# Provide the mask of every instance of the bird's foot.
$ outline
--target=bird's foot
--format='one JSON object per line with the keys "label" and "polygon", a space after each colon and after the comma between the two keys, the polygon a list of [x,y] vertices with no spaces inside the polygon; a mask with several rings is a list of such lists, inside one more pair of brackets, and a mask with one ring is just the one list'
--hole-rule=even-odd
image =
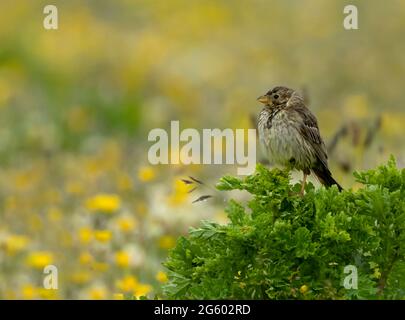
{"label": "bird's foot", "polygon": [[304,198],[304,190],[299,191],[301,192],[289,192],[289,196],[298,196],[302,198],[303,196]]}

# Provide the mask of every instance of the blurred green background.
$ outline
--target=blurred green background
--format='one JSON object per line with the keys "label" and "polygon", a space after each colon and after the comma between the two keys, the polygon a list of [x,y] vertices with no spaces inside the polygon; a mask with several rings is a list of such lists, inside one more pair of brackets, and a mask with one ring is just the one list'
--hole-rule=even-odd
{"label": "blurred green background", "polygon": [[[405,116],[403,94],[405,67],[405,1],[350,1],[359,9],[359,30],[344,30],[343,25],[345,1],[305,0],[269,1],[191,1],[183,0],[51,1],[58,8],[59,30],[43,29],[43,8],[49,1],[1,0],[0,7],[0,299],[48,299],[107,299],[160,294],[160,285],[166,281],[165,271],[161,264],[176,238],[204,218],[226,221],[221,200],[192,204],[199,191],[189,194],[190,189],[178,179],[192,175],[214,184],[223,173],[236,174],[236,166],[150,166],[147,160],[148,132],[155,127],[168,128],[171,120],[179,120],[182,128],[255,128],[253,119],[261,109],[255,98],[275,85],[285,84],[303,92],[312,111],[317,115],[322,133],[329,147],[332,171],[345,188],[354,187],[351,171],[372,167],[386,160],[389,154],[394,154],[400,167],[405,166],[404,132]],[[59,272],[59,290],[43,289],[43,266],[55,264]]]}

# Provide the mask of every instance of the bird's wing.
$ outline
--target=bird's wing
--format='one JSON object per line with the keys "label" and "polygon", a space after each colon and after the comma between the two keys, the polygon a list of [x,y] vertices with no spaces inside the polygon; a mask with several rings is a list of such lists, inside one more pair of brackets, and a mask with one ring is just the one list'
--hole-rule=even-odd
{"label": "bird's wing", "polygon": [[318,123],[316,118],[305,105],[302,101],[298,100],[289,103],[288,108],[290,112],[295,112],[297,116],[301,118],[299,130],[302,135],[310,144],[313,148],[317,157],[321,163],[325,165],[326,168],[328,168],[327,162],[328,156],[327,158],[326,148],[324,143],[321,137],[319,128]]}

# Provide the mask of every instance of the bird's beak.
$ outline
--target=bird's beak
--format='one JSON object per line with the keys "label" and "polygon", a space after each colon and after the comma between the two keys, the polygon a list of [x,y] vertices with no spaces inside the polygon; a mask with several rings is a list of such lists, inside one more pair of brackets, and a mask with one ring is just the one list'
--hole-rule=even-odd
{"label": "bird's beak", "polygon": [[259,97],[258,96],[257,101],[258,101],[266,105],[269,105],[271,101],[270,97],[267,95],[263,95]]}

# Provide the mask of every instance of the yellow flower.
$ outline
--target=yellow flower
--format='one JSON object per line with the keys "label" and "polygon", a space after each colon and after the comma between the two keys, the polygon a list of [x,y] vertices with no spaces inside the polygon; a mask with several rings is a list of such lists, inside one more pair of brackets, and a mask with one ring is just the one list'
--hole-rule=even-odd
{"label": "yellow flower", "polygon": [[379,269],[380,268],[375,268],[372,276],[377,279],[379,279],[381,277],[381,273]]}
{"label": "yellow flower", "polygon": [[403,112],[394,112],[390,111],[390,112],[386,111],[388,112],[384,112],[382,122],[382,132],[384,135],[384,137],[395,137],[402,136],[404,131],[405,115]]}
{"label": "yellow flower", "polygon": [[164,283],[168,281],[168,278],[166,273],[162,271],[159,271],[156,275],[156,280],[162,283]]}
{"label": "yellow flower", "polygon": [[120,230],[121,231],[126,233],[131,231],[136,227],[137,223],[138,222],[134,219],[130,217],[122,217],[117,220],[117,224]]}
{"label": "yellow flower", "polygon": [[229,222],[228,215],[222,210],[220,211],[218,211],[215,215],[215,220],[221,224],[227,224]]}
{"label": "yellow flower", "polygon": [[86,109],[80,106],[76,106],[70,108],[67,114],[67,125],[69,129],[73,132],[75,132],[79,133],[86,129],[88,127],[89,115]]}
{"label": "yellow flower", "polygon": [[150,292],[152,289],[151,285],[139,283],[137,279],[133,276],[128,275],[121,279],[117,281],[116,286],[119,290],[125,292],[123,293],[127,293],[131,292],[134,296],[134,297],[138,298],[145,295]]}
{"label": "yellow flower", "polygon": [[57,299],[57,290],[52,289],[38,288],[38,295],[43,299],[53,300]]}
{"label": "yellow flower", "polygon": [[91,275],[89,272],[83,271],[77,271],[79,272],[75,272],[70,276],[70,280],[74,283],[79,284],[83,284],[88,283],[91,279]]}
{"label": "yellow flower", "polygon": [[54,259],[52,253],[44,251],[39,251],[37,252],[32,252],[27,258],[26,262],[30,267],[41,269],[48,265],[52,264]]}
{"label": "yellow flower", "polygon": [[4,205],[5,210],[13,210],[17,209],[18,205],[18,201],[16,197],[14,196],[9,196],[5,198]]}
{"label": "yellow flower", "polygon": [[48,210],[47,215],[48,220],[52,221],[53,222],[57,222],[61,220],[63,216],[63,215],[60,209],[55,207],[53,207]]}
{"label": "yellow flower", "polygon": [[121,279],[116,282],[116,286],[120,291],[127,292],[134,292],[138,285],[138,280],[133,276],[128,275]]}
{"label": "yellow flower", "polygon": [[156,176],[155,169],[149,166],[147,167],[141,167],[138,172],[138,177],[140,181],[145,182],[149,182],[155,179]]}
{"label": "yellow flower", "polygon": [[95,229],[94,234],[95,239],[99,241],[99,242],[106,243],[110,241],[112,237],[112,232],[108,230],[96,230]]}
{"label": "yellow flower", "polygon": [[358,95],[351,95],[346,98],[343,106],[345,115],[350,117],[351,118],[364,118],[370,115],[370,112],[368,103],[367,98],[365,95],[360,94]]}
{"label": "yellow flower", "polygon": [[36,288],[29,284],[28,285],[24,285],[22,288],[22,295],[23,299],[24,299],[28,300],[33,299],[37,296],[37,292]]}
{"label": "yellow flower", "polygon": [[138,215],[143,216],[147,215],[148,209],[147,205],[143,202],[138,202],[135,207],[135,211],[136,211]]}
{"label": "yellow flower", "polygon": [[77,182],[72,181],[67,183],[66,182],[65,188],[66,192],[71,194],[80,195],[84,193],[85,191],[85,187],[81,184],[83,183]]}
{"label": "yellow flower", "polygon": [[46,190],[43,195],[44,199],[47,203],[54,204],[60,203],[62,199],[59,191],[52,188]]}
{"label": "yellow flower", "polygon": [[2,79],[0,79],[0,107],[6,106],[9,99],[13,94],[13,88],[11,84],[7,81]]}
{"label": "yellow flower", "polygon": [[79,230],[79,241],[83,244],[87,244],[92,240],[93,236],[93,230],[87,227],[84,227]]}
{"label": "yellow flower", "polygon": [[170,249],[174,247],[176,242],[176,241],[174,237],[169,235],[161,236],[158,242],[159,247],[163,249]]}
{"label": "yellow flower", "polygon": [[299,290],[302,294],[304,294],[308,292],[309,288],[307,285],[302,285]]}
{"label": "yellow flower", "polygon": [[95,300],[101,300],[106,298],[107,294],[107,292],[105,288],[99,287],[95,287],[97,288],[93,288],[89,291],[89,295],[90,299]]}
{"label": "yellow flower", "polygon": [[72,235],[69,231],[65,230],[66,231],[62,231],[59,235],[59,241],[60,245],[67,248],[67,247],[71,247],[73,243],[73,240]]}
{"label": "yellow flower", "polygon": [[112,213],[118,210],[121,206],[121,200],[118,195],[106,194],[99,194],[95,196],[90,198],[86,201],[86,206],[88,210],[93,211],[97,211],[105,213]]}
{"label": "yellow flower", "polygon": [[115,260],[116,264],[120,267],[124,267],[124,268],[129,266],[130,262],[130,256],[127,252],[123,251],[120,251],[115,254]]}
{"label": "yellow flower", "polygon": [[30,226],[32,231],[37,232],[42,229],[43,225],[43,223],[41,217],[37,214],[31,214],[30,219],[29,217],[28,223]]}
{"label": "yellow flower", "polygon": [[36,181],[38,177],[38,173],[28,171],[26,172],[22,172],[16,175],[14,180],[15,184],[16,187],[21,190],[24,190],[32,186]]}
{"label": "yellow flower", "polygon": [[121,293],[114,293],[113,295],[113,299],[116,300],[124,300],[124,295]]}
{"label": "yellow flower", "polygon": [[95,271],[102,272],[106,272],[108,270],[109,266],[107,263],[99,262],[94,262],[92,266],[92,267]]}
{"label": "yellow flower", "polygon": [[93,256],[89,253],[88,252],[84,252],[80,254],[79,259],[79,263],[83,265],[88,265],[92,263],[94,259],[93,260]]}
{"label": "yellow flower", "polygon": [[133,184],[131,179],[128,175],[124,174],[123,174],[119,176],[116,181],[117,187],[120,191],[127,191],[132,189]]}
{"label": "yellow flower", "polygon": [[4,294],[4,300],[16,300],[18,298],[16,292],[12,290],[7,289]]}
{"label": "yellow flower", "polygon": [[17,252],[24,250],[27,246],[29,240],[26,236],[16,235],[11,235],[6,238],[5,243],[5,247],[8,254],[11,255],[15,254]]}
{"label": "yellow flower", "polygon": [[168,198],[169,204],[173,206],[177,206],[185,202],[189,197],[189,192],[192,188],[192,186],[186,184],[180,179],[176,179],[175,178],[172,195],[171,193]]}
{"label": "yellow flower", "polygon": [[146,284],[138,284],[135,289],[134,292],[134,296],[137,298],[147,295],[152,289],[152,287],[150,285]]}

